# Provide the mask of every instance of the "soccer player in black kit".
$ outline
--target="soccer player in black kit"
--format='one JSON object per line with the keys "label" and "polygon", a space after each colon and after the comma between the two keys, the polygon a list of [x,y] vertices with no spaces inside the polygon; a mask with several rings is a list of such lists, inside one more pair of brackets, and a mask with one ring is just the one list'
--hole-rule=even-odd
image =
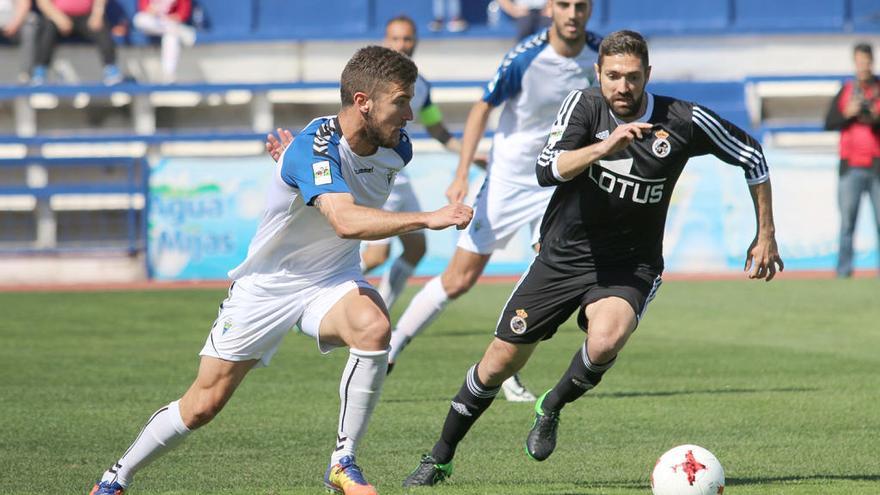
{"label": "soccer player in black kit", "polygon": [[744,170],[757,217],[757,234],[747,251],[745,267],[749,278],[771,280],[783,266],[776,244],[768,170],[760,145],[744,131],[697,104],[645,92],[650,73],[647,45],[640,33],[621,30],[606,37],[600,46],[597,71],[601,87],[571,92],[561,106],[543,152],[537,160],[536,171],[540,185],[557,187],[543,218],[540,252],[514,289],[499,319],[495,336],[480,362],[468,370],[464,384],[454,397],[439,440],[405,481],[404,486],[434,485],[450,475],[456,447],[479,416],[490,406],[501,383],[524,365],[539,342],[550,338],[576,310],[579,324],[588,337],[557,384],[537,401],[535,421],[526,439],[526,451],[534,460],[544,460],[554,451],[560,409],[599,384],[634,330],[660,285],[663,267],[662,244],[666,214],[674,186],[689,157],[711,154]]}

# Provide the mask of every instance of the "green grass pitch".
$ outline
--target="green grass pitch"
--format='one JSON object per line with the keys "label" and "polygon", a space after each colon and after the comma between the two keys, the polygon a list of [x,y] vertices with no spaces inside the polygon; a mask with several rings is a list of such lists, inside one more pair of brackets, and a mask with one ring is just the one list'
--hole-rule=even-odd
{"label": "green grass pitch", "polygon": [[[460,446],[451,483],[419,494],[649,494],[648,479],[655,460],[664,450],[682,443],[698,443],[714,452],[726,468],[728,494],[880,494],[880,281],[875,279],[835,280],[783,280],[768,284],[748,281],[666,282],[617,364],[598,388],[563,411],[558,450],[543,464],[527,459],[522,445],[532,420],[532,405],[496,401]],[[100,473],[124,451],[152,412],[182,393],[194,377],[199,352],[224,292],[216,289],[101,293],[0,293],[3,316],[0,325],[0,494],[85,493]],[[312,339],[290,334],[270,367],[253,372],[220,416],[177,449],[140,472],[130,494],[321,494],[321,479],[333,443],[338,410],[338,380],[347,353],[341,350],[321,357]],[[511,286],[482,285],[456,303],[405,352],[389,379],[358,458],[368,478],[384,493],[401,493],[400,484],[437,437],[450,400],[460,386],[468,366],[480,358]],[[541,345],[523,372],[524,381],[537,393],[553,386],[583,338],[571,321],[552,340]]]}

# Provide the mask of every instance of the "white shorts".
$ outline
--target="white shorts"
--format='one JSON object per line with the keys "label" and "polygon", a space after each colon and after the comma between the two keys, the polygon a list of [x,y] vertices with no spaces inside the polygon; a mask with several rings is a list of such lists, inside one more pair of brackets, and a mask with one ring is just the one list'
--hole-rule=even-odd
{"label": "white shorts", "polygon": [[[391,212],[417,212],[422,211],[421,207],[410,182],[408,178],[399,175],[393,186],[389,196],[381,209]],[[363,244],[370,245],[387,245],[391,243],[391,238],[368,241],[364,241]]]}
{"label": "white shorts", "polygon": [[350,291],[359,288],[375,289],[358,275],[347,274],[317,284],[313,281],[287,281],[283,284],[255,284],[252,278],[234,282],[230,288],[228,297],[221,303],[219,312],[200,355],[214,357],[229,361],[259,360],[255,367],[267,366],[285,335],[297,327],[305,334],[315,338],[321,353],[329,352],[335,346],[321,342],[318,330],[322,319],[337,302]]}
{"label": "white shorts", "polygon": [[547,187],[513,185],[490,180],[490,175],[485,180],[476,198],[474,206],[474,216],[468,228],[460,234],[457,246],[469,252],[486,255],[504,247],[519,229],[526,225],[530,228],[532,245],[539,241],[541,220],[555,188]]}

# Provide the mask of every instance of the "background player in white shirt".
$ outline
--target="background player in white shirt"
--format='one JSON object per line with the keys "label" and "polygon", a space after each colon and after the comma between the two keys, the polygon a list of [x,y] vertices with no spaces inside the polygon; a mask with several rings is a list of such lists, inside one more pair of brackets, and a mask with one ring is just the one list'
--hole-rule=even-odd
{"label": "background player in white shirt", "polygon": [[[460,237],[456,251],[443,274],[432,279],[415,296],[399,320],[392,335],[390,360],[393,364],[405,346],[440,314],[448,302],[467,292],[481,275],[494,250],[504,247],[522,226],[531,227],[533,244],[538,243],[538,228],[553,190],[539,187],[534,172],[534,163],[546,141],[560,102],[573,90],[595,85],[594,61],[599,38],[584,30],[592,9],[591,0],[553,0],[551,4],[552,26],[520,43],[506,55],[494,77],[488,84],[481,100],[474,104],[467,118],[460,157],[455,179],[446,192],[450,203],[462,202],[468,192],[468,170],[492,108],[505,104],[493,140],[487,177],[476,200],[474,221]],[[508,400],[536,400],[513,376],[502,388]]]}
{"label": "background player in white shirt", "polygon": [[205,343],[197,378],[181,398],[156,411],[124,455],[105,472],[91,494],[120,495],[138,470],[216,416],[252,367],[267,366],[284,336],[295,327],[315,338],[322,353],[338,346],[349,346],[350,354],[339,387],[341,403],[336,443],[324,481],[327,488],[346,494],[376,494],[355,463],[355,449],[366,429],[386,375],[390,326],[385,306],[372,287],[363,280],[359,264],[359,241],[390,236],[424,228],[466,227],[473,213],[469,207],[453,204],[431,213],[394,213],[381,210],[396,175],[412,157],[411,143],[403,128],[412,117],[410,102],[418,69],[408,57],[377,45],[359,50],[346,65],[341,78],[342,108],[337,116],[316,118],[300,133],[275,166],[264,215],[244,262],[229,273],[234,281]]}
{"label": "background player in white shirt", "polygon": [[[378,290],[386,305],[390,309],[404,288],[407,281],[426,252],[426,242],[424,234],[419,230],[398,236],[403,248],[401,254],[384,273],[379,285]],[[458,154],[461,150],[461,142],[451,134],[444,124],[441,110],[431,101],[431,85],[420,73],[416,81],[414,94],[411,104],[414,115],[432,137],[442,144],[446,150]],[[386,24],[383,45],[406,55],[412,57],[418,42],[416,25],[411,18],[403,15],[390,19]],[[382,209],[389,211],[421,211],[420,205],[405,170],[397,175],[391,194]],[[362,265],[365,274],[387,261],[390,255],[391,237],[374,241],[365,242],[366,247],[362,252]],[[473,162],[485,168],[487,158],[484,154],[476,154]]]}

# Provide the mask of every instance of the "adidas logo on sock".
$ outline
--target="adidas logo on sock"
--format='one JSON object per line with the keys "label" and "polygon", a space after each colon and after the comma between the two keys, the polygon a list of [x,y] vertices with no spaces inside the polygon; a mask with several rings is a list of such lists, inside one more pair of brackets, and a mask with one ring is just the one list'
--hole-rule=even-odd
{"label": "adidas logo on sock", "polygon": [[451,403],[452,408],[461,415],[469,417],[473,415],[471,413],[465,405],[461,403],[452,401],[454,402]]}

